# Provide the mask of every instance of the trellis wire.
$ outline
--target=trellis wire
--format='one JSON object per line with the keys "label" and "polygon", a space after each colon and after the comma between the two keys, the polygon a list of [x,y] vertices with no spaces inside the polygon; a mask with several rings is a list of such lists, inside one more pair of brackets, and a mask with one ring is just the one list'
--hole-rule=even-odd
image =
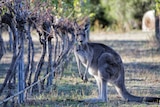
{"label": "trellis wire", "polygon": [[[38,80],[38,81],[33,83],[29,86],[27,87],[23,90],[19,92],[18,92],[15,94],[7,98],[0,102],[0,105],[8,101],[13,98],[26,91],[31,88],[35,85],[39,83],[43,80],[45,79],[50,75],[52,74],[50,73],[54,73],[60,66],[62,66],[63,63],[59,64],[55,69],[52,70],[54,71],[50,72],[42,78]],[[68,53],[71,53],[72,49],[70,49]],[[64,61],[65,61],[68,59],[66,58]],[[73,48],[73,47],[72,46],[72,48]]]}

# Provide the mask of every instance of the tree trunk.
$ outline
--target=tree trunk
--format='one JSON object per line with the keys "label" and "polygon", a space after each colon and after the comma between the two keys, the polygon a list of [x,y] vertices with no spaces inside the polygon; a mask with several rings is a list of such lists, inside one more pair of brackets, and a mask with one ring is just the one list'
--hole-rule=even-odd
{"label": "tree trunk", "polygon": [[[42,50],[41,54],[42,52],[41,56],[40,61],[39,61],[37,66],[36,67],[34,81],[34,83],[38,81],[38,78],[40,74],[42,66],[43,66],[44,62],[44,58],[46,54],[46,38],[45,40],[43,39],[42,38],[40,34],[39,36],[40,42],[42,45]],[[38,89],[38,84],[37,84],[33,86],[32,91],[32,92],[36,92],[40,89]]]}
{"label": "tree trunk", "polygon": [[17,55],[17,48],[18,44],[17,46],[18,40],[17,41],[18,37],[17,31],[12,20],[13,20],[10,14],[6,14],[2,16],[2,23],[8,24],[10,27],[13,33],[13,40],[14,38],[13,43],[13,54],[11,63],[9,69],[8,69],[6,77],[3,83],[1,88],[0,89],[0,95],[2,93],[4,88],[5,88],[8,81],[9,81],[9,84],[11,82],[12,78],[16,71],[15,71],[17,66],[18,58],[19,60],[19,55]]}
{"label": "tree trunk", "polygon": [[47,86],[51,86],[52,85],[53,75],[53,68],[52,55],[52,45],[51,41],[52,37],[49,37],[48,40],[48,68],[47,66],[48,70],[48,71],[50,74],[47,80]]}
{"label": "tree trunk", "polygon": [[[156,21],[155,19],[155,32],[156,38],[157,40],[159,45],[158,50],[160,49],[160,16],[159,15],[155,15],[156,19],[155,17]],[[155,14],[156,14],[156,13],[155,12]]]}
{"label": "tree trunk", "polygon": [[[27,86],[28,84],[28,87],[31,83],[31,79],[33,71],[34,65],[34,46],[31,35],[31,29],[30,31],[31,27],[31,23],[30,25],[29,23],[27,32],[28,46],[28,55],[27,59],[28,57],[28,62],[26,66],[25,73],[25,80]],[[27,81],[28,79],[28,83]]]}
{"label": "tree trunk", "polygon": [[0,61],[3,56],[5,52],[5,48],[4,43],[2,36],[2,26],[0,24]]}

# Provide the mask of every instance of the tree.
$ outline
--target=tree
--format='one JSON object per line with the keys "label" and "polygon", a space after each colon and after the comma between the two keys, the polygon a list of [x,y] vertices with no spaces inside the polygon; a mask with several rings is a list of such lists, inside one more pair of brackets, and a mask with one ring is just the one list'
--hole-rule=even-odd
{"label": "tree", "polygon": [[156,18],[155,25],[155,33],[157,40],[159,44],[159,50],[160,48],[160,0],[156,0],[156,10],[155,14]]}

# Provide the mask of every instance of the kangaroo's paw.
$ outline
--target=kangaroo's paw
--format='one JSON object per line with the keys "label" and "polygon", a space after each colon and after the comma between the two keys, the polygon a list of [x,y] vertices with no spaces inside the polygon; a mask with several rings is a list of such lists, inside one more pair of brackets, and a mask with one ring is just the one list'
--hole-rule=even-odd
{"label": "kangaroo's paw", "polygon": [[95,103],[102,102],[106,102],[108,101],[103,99],[97,98],[89,98],[91,99],[87,99],[81,100],[81,102],[90,103]]}
{"label": "kangaroo's paw", "polygon": [[83,82],[86,83],[87,83],[88,79],[86,75],[84,75],[83,78]]}

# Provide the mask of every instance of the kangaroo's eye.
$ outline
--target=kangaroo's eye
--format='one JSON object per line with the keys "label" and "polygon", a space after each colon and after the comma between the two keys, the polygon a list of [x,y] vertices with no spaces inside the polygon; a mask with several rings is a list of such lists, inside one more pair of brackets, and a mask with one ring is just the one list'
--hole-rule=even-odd
{"label": "kangaroo's eye", "polygon": [[76,36],[79,36],[77,33]]}

